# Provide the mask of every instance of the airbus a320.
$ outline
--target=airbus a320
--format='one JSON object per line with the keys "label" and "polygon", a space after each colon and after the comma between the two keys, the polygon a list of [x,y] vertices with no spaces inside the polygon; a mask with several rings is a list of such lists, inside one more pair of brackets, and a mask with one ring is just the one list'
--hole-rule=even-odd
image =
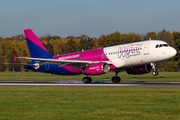
{"label": "airbus a320", "polygon": [[[176,55],[176,50],[165,42],[160,40],[148,40],[144,41],[125,44],[102,48],[85,51],[83,51],[55,56],[51,55],[48,51],[43,45],[31,29],[26,29],[24,31],[29,50],[31,57],[18,57],[14,56],[14,60],[19,59],[31,60],[31,62],[24,64],[24,68],[35,71],[38,71],[48,73],[64,75],[73,75],[84,74],[87,76],[81,80],[85,83],[91,83],[93,79],[87,75],[98,75],[109,73],[107,72],[111,71],[115,71],[115,76],[111,78],[113,83],[119,83],[122,79],[118,76],[117,76],[120,71],[127,71],[128,74],[142,74],[149,73],[152,71],[153,75],[158,75],[156,68],[156,63],[170,59]],[[7,63],[10,64],[15,64],[13,63]]]}

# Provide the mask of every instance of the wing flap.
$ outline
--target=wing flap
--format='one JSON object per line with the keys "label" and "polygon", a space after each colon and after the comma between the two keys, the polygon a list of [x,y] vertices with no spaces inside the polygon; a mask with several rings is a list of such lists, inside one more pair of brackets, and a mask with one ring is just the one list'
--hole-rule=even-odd
{"label": "wing flap", "polygon": [[[40,63],[37,65],[42,65],[48,63],[48,64],[52,64],[59,65],[58,67],[61,67],[66,65],[74,67],[72,68],[74,69],[84,68],[92,64],[103,62],[108,64],[112,64],[112,62],[110,61],[88,61],[72,60],[65,60],[59,59],[61,60],[57,59],[53,59],[39,58],[23,57],[16,57],[15,55],[16,59],[20,59],[31,60],[37,63]],[[13,63],[9,63],[7,64],[16,65],[22,65],[34,67],[39,67],[35,64],[31,65],[32,64],[25,64]]]}
{"label": "wing flap", "polygon": [[44,63],[42,62],[53,64],[60,64],[61,66],[62,63],[67,64],[92,64],[97,63],[104,62],[108,64],[112,64],[112,62],[110,61],[87,61],[73,60],[66,60],[52,59],[37,58],[25,57],[18,57],[18,59],[33,60],[35,62]]}

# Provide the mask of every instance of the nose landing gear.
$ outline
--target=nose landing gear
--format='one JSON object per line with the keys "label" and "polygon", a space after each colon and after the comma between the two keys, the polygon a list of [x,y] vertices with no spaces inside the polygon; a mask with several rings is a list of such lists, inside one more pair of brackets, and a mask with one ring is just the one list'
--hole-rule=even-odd
{"label": "nose landing gear", "polygon": [[158,71],[154,71],[152,72],[153,76],[157,76],[158,75]]}
{"label": "nose landing gear", "polygon": [[158,71],[156,69],[156,63],[151,63],[152,68],[153,68],[152,72],[153,76],[157,76],[158,75]]}

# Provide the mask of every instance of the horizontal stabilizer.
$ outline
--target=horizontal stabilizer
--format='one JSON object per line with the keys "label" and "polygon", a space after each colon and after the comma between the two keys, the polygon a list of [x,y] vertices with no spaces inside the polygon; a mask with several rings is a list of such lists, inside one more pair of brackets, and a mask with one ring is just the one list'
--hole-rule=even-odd
{"label": "horizontal stabilizer", "polygon": [[15,61],[16,61],[18,57],[17,57],[14,55],[13,54],[14,60]]}
{"label": "horizontal stabilizer", "polygon": [[37,67],[36,65],[30,64],[26,64],[14,63],[5,63],[3,64],[12,65],[21,65],[26,66]]}

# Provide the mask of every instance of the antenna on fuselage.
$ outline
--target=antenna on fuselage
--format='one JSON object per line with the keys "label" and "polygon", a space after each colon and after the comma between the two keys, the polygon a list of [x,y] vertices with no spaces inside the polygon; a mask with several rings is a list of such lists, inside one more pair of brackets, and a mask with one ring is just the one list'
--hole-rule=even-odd
{"label": "antenna on fuselage", "polygon": [[151,41],[151,38],[148,39]]}

